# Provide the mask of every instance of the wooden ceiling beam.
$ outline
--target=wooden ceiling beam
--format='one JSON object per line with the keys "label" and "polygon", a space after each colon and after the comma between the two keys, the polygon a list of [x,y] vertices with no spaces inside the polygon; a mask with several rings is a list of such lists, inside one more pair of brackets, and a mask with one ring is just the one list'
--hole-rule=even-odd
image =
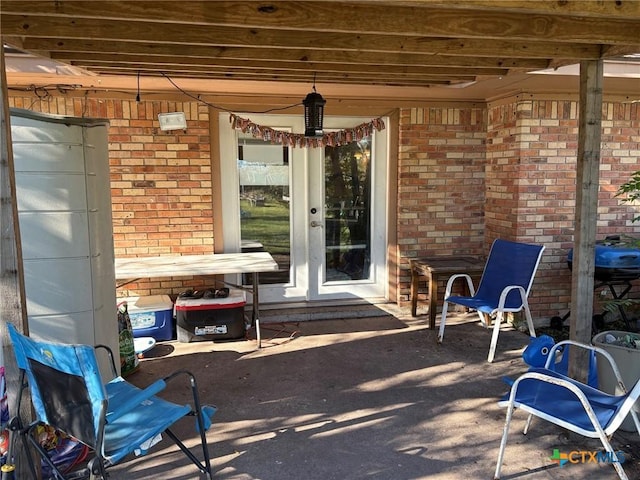
{"label": "wooden ceiling beam", "polygon": [[[337,81],[364,84],[414,84],[435,83],[442,84],[476,82],[476,76],[433,76],[377,75],[370,73],[362,73],[316,72],[310,73],[306,72],[275,70],[262,70],[250,71],[224,68],[218,69],[210,69],[194,67],[179,67],[172,69],[170,73],[166,73],[166,68],[150,65],[136,66],[124,64],[98,64],[91,67],[92,71],[108,73],[116,71],[122,72],[126,71],[135,76],[138,72],[142,75],[152,72],[166,78],[171,78],[195,75],[202,75],[217,78],[233,79],[246,81],[251,80],[268,79],[274,81],[312,83],[315,76],[316,83],[333,83]],[[486,78],[497,78],[498,76],[486,76]]]}
{"label": "wooden ceiling beam", "polygon": [[[561,1],[503,0],[396,0],[394,4],[405,7],[437,9],[483,10],[489,12],[497,10],[507,12],[553,15],[567,15],[583,17],[614,18],[640,17],[640,2],[634,1],[603,0],[597,1]],[[388,0],[354,0],[363,5],[372,4],[389,4]],[[325,0],[340,3],[340,0]]]}
{"label": "wooden ceiling beam", "polygon": [[[124,41],[157,44],[252,47],[265,48],[270,47],[281,48],[332,49],[340,51],[389,51],[406,52],[404,44],[409,38],[383,35],[308,31],[292,31],[211,26],[188,26],[173,24],[160,25],[156,23],[117,21],[108,22],[90,19],[78,23],[71,19],[54,17],[24,17],[3,14],[0,19],[3,35],[22,37],[26,38],[32,37],[86,40],[111,42]],[[460,41],[460,45],[468,44],[477,46],[487,39],[468,39]],[[442,53],[450,54],[456,51],[456,42],[448,42],[449,49]],[[559,56],[559,52],[552,47],[545,57],[549,58]],[[421,43],[424,39],[414,39],[416,44]],[[543,45],[550,45],[548,41],[543,41]],[[423,53],[433,53],[433,49]],[[600,43],[594,40],[591,44]],[[494,49],[494,54],[500,52]],[[637,43],[637,36],[633,44]]]}
{"label": "wooden ceiling beam", "polygon": [[[381,85],[398,86],[403,85],[410,86],[449,85],[460,83],[473,82],[474,78],[461,78],[455,82],[445,78],[417,77],[411,80],[406,77],[367,76],[342,74],[336,75],[329,75],[323,74],[316,77],[316,84],[351,84],[355,83],[369,85]],[[249,73],[243,72],[239,74],[233,71],[216,72],[207,70],[189,69],[177,69],[172,71],[171,78],[204,78],[212,80],[227,80],[260,81],[310,83],[312,79],[309,75],[291,74],[285,74],[278,72],[255,72]],[[134,77],[138,72],[143,76],[153,76],[160,77],[165,76],[163,70],[152,66],[141,68],[130,66],[97,65],[91,69],[103,75],[124,74]]]}
{"label": "wooden ceiling beam", "polygon": [[[352,73],[397,75],[416,76],[445,76],[453,78],[478,75],[478,69],[472,68],[448,68],[415,66],[411,65],[351,64],[327,63],[318,64],[308,63],[274,62],[249,62],[242,60],[197,59],[174,57],[160,57],[152,58],[139,56],[109,55],[96,54],[90,57],[83,55],[76,58],[63,58],[64,62],[83,68],[90,65],[110,64],[115,65],[131,65],[143,67],[149,65],[170,70],[176,67],[193,67],[222,69],[226,68],[241,70],[273,70],[303,72],[310,74],[317,72],[332,73]],[[487,68],[482,70],[483,75],[499,76],[508,74],[509,70],[502,68]]]}
{"label": "wooden ceiling beam", "polygon": [[[207,31],[219,28],[248,30],[267,38],[279,31],[292,38],[296,33],[314,32],[318,35],[336,33],[437,37],[442,38],[477,38],[607,44],[637,44],[638,18],[610,19],[604,22],[597,18],[529,15],[498,11],[486,12],[451,10],[416,8],[405,9],[371,5],[366,8],[351,4],[341,4],[336,15],[336,4],[329,2],[270,2],[273,9],[267,15],[261,12],[262,2],[217,2],[210,4],[210,10],[216,14],[193,13],[193,9],[176,9],[176,3],[159,1],[147,2],[59,2],[66,10],[84,5],[93,14],[87,17],[73,16],[45,15],[40,8],[30,12],[20,6],[29,2],[9,2],[2,0],[3,32],[6,21],[14,24],[9,34],[47,36],[45,29],[63,29],[61,36],[75,37],[66,33],[71,27],[76,31],[96,30],[94,37],[113,38],[106,30],[113,25],[121,35],[114,38],[127,38],[127,30],[155,31],[158,27],[170,34],[164,37],[191,35],[206,36]],[[123,33],[120,23],[128,25]],[[16,20],[22,28],[15,29]],[[58,2],[43,2],[55,6]]]}
{"label": "wooden ceiling beam", "polygon": [[627,45],[623,46],[619,45],[613,46],[602,46],[602,58],[621,57],[627,55],[636,54],[636,55],[640,54],[640,44],[635,45]]}
{"label": "wooden ceiling beam", "polygon": [[[542,39],[563,42],[574,42],[624,44],[637,43],[637,23],[640,13],[628,6],[626,15],[608,19],[605,23],[599,17],[578,15],[582,11],[591,11],[576,6],[573,13],[562,9],[563,15],[548,11],[544,13],[514,8],[500,8],[501,2],[494,2],[498,5],[489,10],[484,3],[475,7],[472,2],[458,2],[458,7],[466,6],[463,16],[459,8],[445,8],[443,3],[436,8],[425,3],[421,8],[397,5],[392,2],[361,4],[352,2],[288,1],[256,2],[221,1],[213,2],[190,2],[187,8],[177,8],[176,2],[163,0],[50,2],[18,0],[2,0],[3,14],[34,15],[47,15],[51,19],[68,19],[80,26],[95,19],[107,24],[113,21],[130,20],[145,23],[178,24],[198,28],[217,26],[245,28],[354,33],[376,33],[388,35],[401,35],[434,37],[489,38],[507,38],[535,41]],[[578,2],[585,5],[593,2]]]}
{"label": "wooden ceiling beam", "polygon": [[[89,68],[93,70],[116,69],[138,71],[155,71],[172,75],[166,71],[175,72],[203,72],[215,75],[229,75],[250,77],[254,75],[259,76],[299,77],[304,81],[309,81],[315,74],[318,79],[327,78],[357,78],[367,81],[373,77],[384,77],[385,79],[404,78],[418,80],[422,80],[426,78],[430,80],[446,80],[467,81],[474,80],[476,76],[474,73],[445,74],[431,73],[418,73],[388,72],[371,70],[367,71],[342,71],[282,69],[276,67],[268,68],[253,68],[249,65],[242,67],[190,65],[174,65],[169,70],[165,64],[112,62],[88,61],[82,64],[74,62],[73,65],[82,68]],[[507,73],[499,73],[486,76],[501,76]]]}
{"label": "wooden ceiling beam", "polygon": [[271,69],[275,68],[293,70],[322,71],[345,71],[349,72],[364,71],[385,71],[410,74],[455,75],[475,75],[480,70],[487,75],[506,75],[509,69],[515,69],[526,70],[548,68],[547,61],[540,61],[536,64],[513,62],[509,59],[497,59],[489,61],[471,62],[464,64],[450,63],[443,64],[440,58],[425,57],[423,61],[407,62],[402,63],[396,62],[386,56],[381,56],[370,58],[366,62],[361,58],[353,62],[345,61],[341,62],[329,61],[318,62],[304,61],[286,61],[273,58],[266,60],[260,60],[248,57],[242,58],[213,58],[174,56],[118,54],[112,53],[86,52],[56,52],[51,58],[67,63],[72,63],[78,65],[85,62],[118,63],[131,63],[165,65],[194,65],[225,66],[242,68]]}
{"label": "wooden ceiling beam", "polygon": [[[426,55],[476,57],[486,57],[495,58],[497,52],[504,58],[538,59],[558,58],[593,59],[600,58],[601,52],[600,46],[595,44],[573,44],[545,42],[514,42],[506,40],[444,39],[436,38],[361,36],[353,37],[325,37],[320,45],[316,43],[309,48],[299,46],[304,42],[303,37],[286,45],[265,45],[276,47],[289,47],[279,52],[286,56],[282,59],[293,60],[327,61],[328,56],[335,61],[336,56],[332,49],[341,49],[340,57],[346,56],[350,58],[368,54],[375,47],[375,52],[393,53],[405,58],[410,62],[419,61],[418,57],[412,58],[411,55]],[[52,38],[25,37],[20,40],[21,48],[30,51],[67,51],[74,52],[89,51],[109,53],[125,52],[146,55],[176,55],[210,57],[246,58],[264,59],[272,55],[268,49],[258,48],[229,46],[229,39],[222,36],[212,39],[212,44],[189,44],[187,49],[183,44],[128,42],[118,39],[102,42],[98,39],[82,39],[66,38],[56,35]],[[249,44],[245,39],[242,44]],[[346,39],[350,45],[345,46]]]}
{"label": "wooden ceiling beam", "polygon": [[216,74],[239,80],[262,78],[278,81],[306,81],[311,72],[342,83],[367,84],[370,78],[411,86],[416,79],[455,82],[534,71],[591,60],[614,57],[639,51],[640,3],[623,0],[601,0],[597,2],[500,0],[447,0],[259,1],[197,1],[139,0],[135,1],[75,0],[40,1],[22,0],[3,0],[0,4],[0,29],[5,40],[18,48],[85,68],[93,73],[103,72],[125,74],[145,70],[152,76],[159,72],[179,76]]}

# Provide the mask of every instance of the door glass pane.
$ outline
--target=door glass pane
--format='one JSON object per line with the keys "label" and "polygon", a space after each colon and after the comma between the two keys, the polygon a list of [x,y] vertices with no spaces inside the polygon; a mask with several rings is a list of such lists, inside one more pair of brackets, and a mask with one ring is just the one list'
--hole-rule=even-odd
{"label": "door glass pane", "polygon": [[[258,251],[268,251],[279,265],[278,272],[264,272],[259,275],[260,284],[282,284],[290,282],[290,231],[289,164],[290,148],[272,144],[240,132],[238,140],[238,159],[241,237],[241,247],[243,252]],[[250,278],[244,278],[242,283],[251,284]]]}
{"label": "door glass pane", "polygon": [[371,136],[359,141],[336,147],[325,147],[325,266],[325,281],[338,281],[368,279],[370,274],[371,230],[370,222],[371,216]]}

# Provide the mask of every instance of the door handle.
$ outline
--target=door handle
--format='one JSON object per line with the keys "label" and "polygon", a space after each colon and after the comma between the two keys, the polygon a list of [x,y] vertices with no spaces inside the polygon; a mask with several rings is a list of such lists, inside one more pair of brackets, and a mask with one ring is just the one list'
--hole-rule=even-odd
{"label": "door handle", "polygon": [[321,227],[323,226],[322,223],[314,220],[315,221],[311,221],[310,224],[311,227]]}

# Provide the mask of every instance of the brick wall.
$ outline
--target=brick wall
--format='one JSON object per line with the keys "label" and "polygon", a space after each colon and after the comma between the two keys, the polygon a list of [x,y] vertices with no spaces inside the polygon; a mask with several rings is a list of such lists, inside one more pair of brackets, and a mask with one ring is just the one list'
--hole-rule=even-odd
{"label": "brick wall", "polygon": [[[417,257],[441,254],[483,254],[484,236],[486,111],[482,106],[452,107],[435,107],[404,109],[400,112],[398,170],[398,196],[397,203],[399,264],[399,303],[408,301],[410,284],[409,259]],[[424,299],[423,288],[419,298]]]}
{"label": "brick wall", "polygon": [[[208,108],[195,102],[137,101],[110,99],[93,99],[54,97],[38,100],[32,98],[10,97],[10,106],[48,113],[80,117],[105,118],[110,121],[109,136],[109,150],[115,256],[119,258],[152,255],[213,253],[214,249],[210,147]],[[118,291],[118,295],[143,295],[179,292],[185,283],[190,286],[202,285],[202,280],[192,279],[170,281],[155,279],[135,282]],[[157,116],[158,112],[185,111],[188,130],[160,131]]]}
{"label": "brick wall", "polygon": [[486,244],[499,237],[524,242],[542,244],[546,247],[533,287],[530,304],[534,318],[544,321],[566,309],[569,301],[570,272],[566,266],[566,252],[557,250],[562,240],[572,242],[574,221],[577,135],[576,102],[539,101],[516,98],[512,102],[489,105],[487,165]]}
{"label": "brick wall", "polygon": [[[516,97],[491,104],[449,107],[435,106],[400,110],[398,169],[397,226],[398,240],[398,300],[402,306],[408,301],[410,280],[408,265],[410,258],[438,254],[485,254],[493,238],[500,237],[545,244],[546,250],[531,296],[533,316],[541,324],[554,315],[565,315],[570,305],[570,272],[566,263],[567,251],[573,246],[578,115],[577,101]],[[108,118],[111,123],[109,138],[116,257],[178,253],[213,253],[214,247],[208,107],[190,103],[69,98],[51,96],[41,100],[30,97],[9,97],[10,106],[63,115]],[[638,167],[640,152],[640,104],[603,103],[603,122],[598,219],[598,239],[608,234],[640,233],[640,225],[630,223],[638,209],[621,203],[614,193]],[[176,293],[188,286],[200,287],[202,279],[140,281],[118,291],[122,294]],[[186,112],[188,131],[160,132],[156,113],[181,110]],[[423,284],[421,298],[427,294]]]}
{"label": "brick wall", "polygon": [[[409,282],[408,259],[433,254],[486,253],[492,241],[498,237],[527,242],[544,244],[546,248],[532,291],[531,308],[536,323],[545,325],[552,316],[563,315],[568,311],[571,299],[571,274],[566,262],[568,250],[573,247],[577,143],[578,139],[578,105],[576,101],[536,99],[516,97],[487,105],[486,110],[474,107],[453,109],[427,108],[401,110],[400,122],[398,218],[398,239],[401,262],[399,288],[401,304],[408,300]],[[603,125],[597,234],[598,240],[609,234],[640,234],[640,226],[629,221],[637,214],[637,208],[623,203],[615,195],[618,188],[639,167],[640,145],[640,104],[603,103]],[[419,298],[424,299],[426,291],[423,284]],[[593,309],[597,313],[602,305],[596,304]]]}
{"label": "brick wall", "polygon": [[[533,316],[542,324],[555,315],[562,316],[568,312],[571,299],[571,273],[566,262],[568,250],[573,247],[576,182],[578,127],[578,103],[574,101],[523,99],[518,98],[509,108],[515,119],[515,125],[511,123],[507,135],[517,145],[512,158],[514,179],[511,186],[514,223],[510,238],[546,245],[546,249],[532,290],[531,305]],[[622,204],[615,194],[620,187],[638,167],[640,112],[637,104],[603,103],[603,130],[600,166],[600,186],[598,203],[597,240],[609,234],[633,234],[638,232],[640,225],[630,224],[635,207]],[[487,213],[487,242],[495,236],[491,233],[503,233],[493,220],[493,216]],[[491,194],[494,175],[487,174],[487,197]],[[491,157],[493,145],[489,145],[487,157]],[[603,306],[596,304],[593,311],[597,313]],[[489,107],[490,112],[502,107]],[[488,135],[492,136],[491,121]],[[491,211],[489,203],[486,210]]]}
{"label": "brick wall", "polygon": [[504,104],[488,108],[487,139],[487,146],[485,170],[485,240],[489,243],[498,237],[515,240],[516,232],[518,224],[519,180],[522,176],[520,157],[520,144],[518,140],[518,116],[517,105],[511,104]]}

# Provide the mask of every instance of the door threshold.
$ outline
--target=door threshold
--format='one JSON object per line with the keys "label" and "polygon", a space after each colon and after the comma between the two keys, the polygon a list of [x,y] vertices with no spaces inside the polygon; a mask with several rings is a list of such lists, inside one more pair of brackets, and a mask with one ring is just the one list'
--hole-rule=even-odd
{"label": "door threshold", "polygon": [[363,300],[352,300],[315,301],[286,303],[276,303],[260,305],[260,322],[295,322],[315,320],[358,318],[376,317],[390,315],[396,316],[402,314],[397,304],[381,299],[377,302],[373,299]]}
{"label": "door threshold", "polygon": [[395,305],[395,304],[381,297],[379,298],[372,298],[364,299],[360,298],[356,299],[333,299],[308,301],[288,302],[260,303],[260,311],[303,308],[324,308],[334,306],[369,306],[391,304]]}

